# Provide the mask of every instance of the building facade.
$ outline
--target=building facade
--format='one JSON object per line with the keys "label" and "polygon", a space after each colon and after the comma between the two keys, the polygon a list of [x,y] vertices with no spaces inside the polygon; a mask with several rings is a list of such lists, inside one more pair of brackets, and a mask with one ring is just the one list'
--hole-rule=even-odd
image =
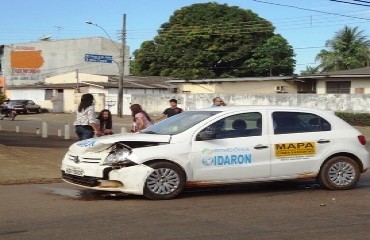
{"label": "building facade", "polygon": [[319,94],[370,94],[370,66],[366,67],[355,69],[337,71],[317,73],[312,75],[299,77],[298,79],[303,81],[315,83],[316,87],[316,93]]}
{"label": "building facade", "polygon": [[[5,87],[9,86],[37,84],[44,83],[44,79],[54,76],[75,71],[83,73],[102,75],[119,75],[119,68],[122,63],[120,55],[120,45],[108,39],[100,37],[58,40],[42,40],[35,42],[1,45],[0,57],[1,61],[1,71],[3,75],[5,83]],[[124,75],[129,75],[129,50],[126,46],[126,51],[124,63]]]}

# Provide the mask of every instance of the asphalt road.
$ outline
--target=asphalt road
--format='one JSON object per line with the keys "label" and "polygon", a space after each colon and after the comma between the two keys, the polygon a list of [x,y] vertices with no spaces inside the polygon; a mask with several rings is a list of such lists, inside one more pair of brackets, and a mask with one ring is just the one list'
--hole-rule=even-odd
{"label": "asphalt road", "polygon": [[368,180],[360,183],[356,189],[347,191],[332,191],[322,190],[312,182],[292,182],[263,184],[240,186],[232,189],[222,188],[189,190],[176,199],[165,201],[151,201],[138,196],[124,196],[104,194],[94,191],[82,190],[66,184],[24,185],[0,186],[0,239],[9,240],[72,239],[76,240],[127,239],[159,239],[163,240],[172,239],[227,240],[242,239],[339,239],[367,239],[370,222],[370,211],[369,207],[370,195],[370,185]]}

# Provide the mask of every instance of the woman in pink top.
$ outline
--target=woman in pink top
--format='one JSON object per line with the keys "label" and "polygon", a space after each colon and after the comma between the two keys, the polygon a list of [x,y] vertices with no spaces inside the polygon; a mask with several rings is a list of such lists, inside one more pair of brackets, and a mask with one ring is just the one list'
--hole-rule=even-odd
{"label": "woman in pink top", "polygon": [[152,121],[148,114],[145,112],[139,104],[132,104],[130,107],[132,114],[134,125],[131,131],[132,132],[137,132],[142,130],[152,125]]}

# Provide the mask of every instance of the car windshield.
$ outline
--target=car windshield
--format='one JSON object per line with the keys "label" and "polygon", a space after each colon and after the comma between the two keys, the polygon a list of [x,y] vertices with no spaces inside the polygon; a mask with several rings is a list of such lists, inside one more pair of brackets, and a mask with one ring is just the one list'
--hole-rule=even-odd
{"label": "car windshield", "polygon": [[221,111],[188,111],[190,112],[185,112],[173,116],[157,123],[141,131],[141,133],[150,134],[173,135],[178,134],[192,127],[198,123],[220,112]]}
{"label": "car windshield", "polygon": [[14,104],[25,104],[26,100],[10,100],[9,103]]}

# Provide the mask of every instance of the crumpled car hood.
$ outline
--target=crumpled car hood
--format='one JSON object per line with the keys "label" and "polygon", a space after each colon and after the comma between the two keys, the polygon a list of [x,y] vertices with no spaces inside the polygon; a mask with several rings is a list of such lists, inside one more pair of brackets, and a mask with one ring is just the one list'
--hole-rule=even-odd
{"label": "crumpled car hood", "polygon": [[117,134],[100,137],[93,138],[80,141],[73,144],[69,147],[69,151],[70,151],[76,154],[83,154],[89,152],[98,152],[104,150],[108,148],[117,142],[129,143],[130,142],[142,142],[149,143],[147,142],[160,143],[169,143],[171,136],[169,135],[144,134],[140,133],[129,133],[127,134]]}

